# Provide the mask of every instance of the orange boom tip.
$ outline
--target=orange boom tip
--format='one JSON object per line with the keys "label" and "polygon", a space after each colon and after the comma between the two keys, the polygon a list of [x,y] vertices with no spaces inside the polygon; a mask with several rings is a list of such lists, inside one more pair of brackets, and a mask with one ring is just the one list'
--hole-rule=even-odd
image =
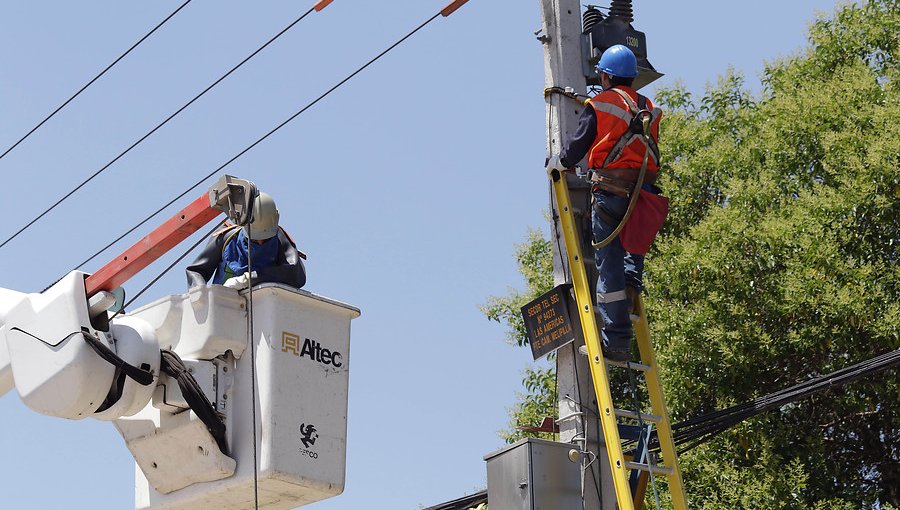
{"label": "orange boom tip", "polygon": [[317,12],[320,11],[329,5],[333,0],[319,0],[314,6],[314,8]]}
{"label": "orange boom tip", "polygon": [[454,0],[444,8],[441,12],[442,16],[446,17],[450,15],[469,0]]}

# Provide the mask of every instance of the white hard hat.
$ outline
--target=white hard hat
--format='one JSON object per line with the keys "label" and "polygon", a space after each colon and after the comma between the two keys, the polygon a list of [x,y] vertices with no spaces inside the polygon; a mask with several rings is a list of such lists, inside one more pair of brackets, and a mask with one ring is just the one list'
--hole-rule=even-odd
{"label": "white hard hat", "polygon": [[268,194],[260,191],[254,201],[251,222],[244,226],[245,233],[249,239],[256,241],[265,240],[269,239],[277,234],[279,226],[279,213],[273,198]]}

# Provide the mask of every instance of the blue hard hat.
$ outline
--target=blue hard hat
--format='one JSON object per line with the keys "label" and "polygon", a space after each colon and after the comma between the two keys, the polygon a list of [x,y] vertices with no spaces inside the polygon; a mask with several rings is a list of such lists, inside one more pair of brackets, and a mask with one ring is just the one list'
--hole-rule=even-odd
{"label": "blue hard hat", "polygon": [[624,78],[635,78],[637,75],[637,62],[634,54],[628,47],[618,44],[610,47],[603,53],[597,65],[598,71],[614,76]]}

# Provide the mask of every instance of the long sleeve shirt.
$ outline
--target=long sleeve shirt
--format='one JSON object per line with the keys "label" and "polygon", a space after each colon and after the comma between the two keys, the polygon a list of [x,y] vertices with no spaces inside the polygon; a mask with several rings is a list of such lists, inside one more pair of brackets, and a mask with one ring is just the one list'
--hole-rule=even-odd
{"label": "long sleeve shirt", "polygon": [[[277,236],[280,247],[279,252],[273,264],[266,267],[252,267],[252,285],[267,282],[279,283],[299,288],[306,284],[306,273],[301,254],[283,229],[279,228]],[[189,287],[204,285],[214,274],[222,262],[227,232],[221,232],[210,240],[208,244],[194,262],[186,268],[186,273]]]}

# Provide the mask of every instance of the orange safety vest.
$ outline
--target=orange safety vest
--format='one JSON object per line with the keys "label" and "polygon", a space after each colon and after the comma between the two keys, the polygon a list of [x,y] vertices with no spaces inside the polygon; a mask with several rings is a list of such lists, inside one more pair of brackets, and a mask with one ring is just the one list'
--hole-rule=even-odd
{"label": "orange safety vest", "polygon": [[[634,115],[631,108],[622,96],[612,90],[606,90],[594,96],[588,103],[594,108],[597,126],[597,135],[588,153],[588,164],[590,169],[611,168],[641,168],[647,145],[641,134],[629,133],[629,127]],[[651,144],[647,167],[647,171],[659,171],[659,154],[656,146],[659,134],[659,123],[663,113],[649,99],[645,98],[646,108],[651,114],[650,130]],[[629,87],[615,86],[629,95],[636,105],[640,102],[638,93]]]}

